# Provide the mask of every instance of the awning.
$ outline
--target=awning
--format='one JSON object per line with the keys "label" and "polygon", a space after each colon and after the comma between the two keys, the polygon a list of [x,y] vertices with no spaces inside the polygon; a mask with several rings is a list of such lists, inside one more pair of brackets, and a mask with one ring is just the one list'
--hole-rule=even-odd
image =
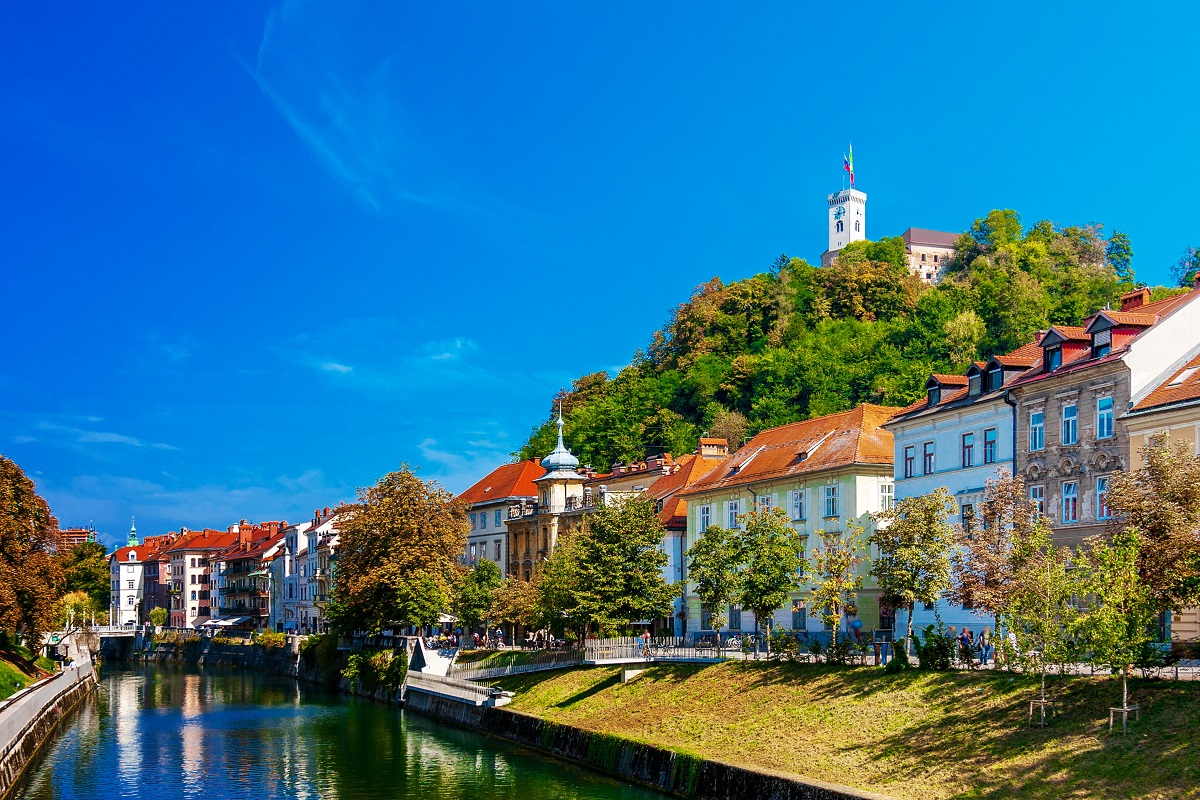
{"label": "awning", "polygon": [[439,615],[439,624],[450,624],[455,623],[459,620],[456,616],[444,613]]}
{"label": "awning", "polygon": [[296,620],[289,620],[284,622],[283,626],[285,630],[292,630],[296,629],[297,625]]}

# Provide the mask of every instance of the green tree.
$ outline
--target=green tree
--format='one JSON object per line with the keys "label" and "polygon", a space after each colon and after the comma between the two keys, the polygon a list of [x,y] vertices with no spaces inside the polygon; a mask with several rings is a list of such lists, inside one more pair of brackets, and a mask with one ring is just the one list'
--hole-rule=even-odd
{"label": "green tree", "polygon": [[1133,251],[1130,240],[1127,234],[1114,230],[1107,243],[1105,253],[1108,264],[1122,283],[1129,284],[1134,283],[1134,273],[1132,267]]}
{"label": "green tree", "polygon": [[774,508],[764,511],[752,511],[746,517],[745,529],[739,538],[742,564],[737,595],[739,605],[754,612],[757,633],[761,621],[766,621],[767,654],[770,654],[769,639],[774,614],[800,586],[807,566],[802,540],[781,508]]}
{"label": "green tree", "polygon": [[1147,544],[1135,527],[1116,532],[1110,542],[1102,539],[1093,542],[1090,551],[1081,551],[1078,556],[1078,571],[1084,578],[1086,605],[1079,628],[1085,648],[1092,662],[1118,672],[1122,679],[1122,708],[1128,708],[1128,675],[1153,639],[1152,628],[1158,616],[1153,593],[1139,575],[1139,561]]}
{"label": "green tree", "polygon": [[745,415],[740,412],[719,408],[714,415],[709,431],[711,436],[726,439],[731,453],[741,447],[746,435],[749,422]]}
{"label": "green tree", "polygon": [[42,635],[54,626],[59,608],[59,599],[64,582],[62,567],[54,554],[58,543],[58,524],[48,505],[37,493],[34,485],[17,464],[4,456],[0,456],[0,631],[12,637],[23,636],[27,642],[40,642]]}
{"label": "green tree", "polygon": [[1030,535],[1016,538],[1012,550],[1013,569],[1001,612],[1001,619],[1017,642],[1017,652],[1007,652],[1008,657],[1017,659],[1026,671],[1039,676],[1041,689],[1041,725],[1045,726],[1046,678],[1052,665],[1062,666],[1074,659],[1077,652],[1073,635],[1077,614],[1073,599],[1080,587],[1078,573],[1072,571],[1065,549],[1054,547],[1049,527],[1042,518],[1031,527]]}
{"label": "green tree", "polygon": [[536,613],[532,619],[538,627],[549,627],[556,632],[567,630],[573,631],[581,638],[586,634],[586,630],[591,619],[580,592],[585,579],[582,574],[583,544],[586,533],[573,533],[569,535],[560,535],[554,550],[535,570],[533,580],[536,585]]}
{"label": "green tree", "polygon": [[986,336],[987,330],[982,320],[974,310],[965,310],[946,323],[943,328],[951,362],[964,368],[977,358],[980,345]]}
{"label": "green tree", "polygon": [[157,606],[150,610],[149,617],[151,624],[156,627],[160,627],[166,624],[168,616],[167,609]]}
{"label": "green tree", "polygon": [[878,554],[871,565],[871,573],[877,580],[881,593],[881,602],[907,609],[906,652],[910,652],[913,633],[913,616],[916,602],[934,605],[951,587],[951,555],[956,542],[955,530],[949,521],[949,515],[957,512],[957,505],[944,486],[931,494],[902,499],[894,508],[875,515],[876,529],[871,539],[876,546]]}
{"label": "green tree", "polygon": [[65,578],[65,587],[68,592],[81,591],[90,596],[94,610],[101,611],[108,607],[110,596],[110,568],[107,554],[104,546],[97,542],[89,541],[80,544],[68,551],[62,561],[62,565]]}
{"label": "green tree", "polygon": [[524,581],[513,577],[505,578],[493,592],[493,601],[488,613],[489,619],[499,623],[532,627],[540,624],[540,616],[538,582],[539,574],[536,569],[532,581]]}
{"label": "green tree", "polygon": [[857,594],[862,586],[863,579],[860,567],[863,561],[865,528],[851,518],[846,524],[845,530],[818,530],[816,534],[820,540],[820,546],[811,549],[811,573],[814,584],[809,596],[811,605],[815,608],[824,624],[830,628],[836,641],[841,630],[846,608],[857,604]]}
{"label": "green tree", "polygon": [[1192,286],[1200,269],[1200,248],[1188,245],[1182,255],[1172,267],[1172,277],[1178,286],[1185,287]]}
{"label": "green tree", "polygon": [[650,620],[669,614],[674,596],[674,589],[667,584],[662,574],[668,558],[661,546],[665,532],[652,500],[639,495],[612,499],[585,520],[585,526],[579,537],[578,583],[575,590],[580,615],[603,631],[624,631],[635,620]]}
{"label": "green tree", "polygon": [[1020,557],[1034,550],[1021,544],[1033,537],[1037,515],[1035,507],[1030,503],[1022,479],[1002,471],[999,477],[986,481],[979,520],[970,520],[957,531],[957,548],[951,560],[952,572],[951,599],[959,605],[990,613],[995,619],[996,636],[1001,633],[1001,613],[1007,607],[1009,596],[1015,584],[1015,576],[1021,566]]}
{"label": "green tree", "polygon": [[743,563],[743,557],[737,532],[718,526],[711,526],[702,532],[686,554],[689,560],[688,577],[703,608],[708,609],[711,615],[711,624],[720,642],[720,631],[727,623],[724,613],[740,592],[740,573]]}
{"label": "green tree", "polygon": [[488,620],[488,614],[494,601],[494,592],[501,584],[502,578],[499,568],[495,563],[486,559],[481,559],[475,567],[462,574],[457,589],[453,606],[454,611],[465,631],[473,630]]}
{"label": "green tree", "polygon": [[401,469],[383,476],[374,486],[359,490],[358,502],[338,508],[340,539],[337,574],[328,610],[331,626],[344,635],[360,630],[375,633],[400,622],[421,626],[433,623],[449,605],[461,569],[460,560],[469,530],[464,507],[454,496],[435,482],[422,482],[406,464]]}
{"label": "green tree", "polygon": [[1136,528],[1143,546],[1138,548],[1138,569],[1140,578],[1150,595],[1156,611],[1178,610],[1200,604],[1200,456],[1193,455],[1191,442],[1181,441],[1172,445],[1166,434],[1158,434],[1142,449],[1143,465],[1137,469],[1111,476],[1107,499],[1120,527]]}

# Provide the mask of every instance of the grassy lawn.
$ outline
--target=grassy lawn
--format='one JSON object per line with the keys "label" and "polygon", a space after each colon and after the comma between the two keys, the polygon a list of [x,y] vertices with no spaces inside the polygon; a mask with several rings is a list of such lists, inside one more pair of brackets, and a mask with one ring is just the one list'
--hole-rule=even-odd
{"label": "grassy lawn", "polygon": [[1126,737],[1107,733],[1108,708],[1120,695],[1120,683],[1112,677],[1065,678],[1052,687],[1060,710],[1046,731],[1027,727],[1028,700],[1036,696],[1034,681],[1005,673],[905,673],[889,677],[877,669],[840,669],[817,665],[731,662],[714,665],[657,665],[627,685],[619,684],[619,668],[596,668],[515,676],[498,681],[503,688],[517,692],[512,709],[706,758],[793,773],[904,798],[1200,798],[1200,683],[1132,681],[1130,701],[1142,705],[1143,717]]}
{"label": "grassy lawn", "polygon": [[17,645],[7,645],[0,649],[0,700],[6,699],[44,675],[54,670],[54,663],[44,658],[39,658],[34,661],[28,649]]}

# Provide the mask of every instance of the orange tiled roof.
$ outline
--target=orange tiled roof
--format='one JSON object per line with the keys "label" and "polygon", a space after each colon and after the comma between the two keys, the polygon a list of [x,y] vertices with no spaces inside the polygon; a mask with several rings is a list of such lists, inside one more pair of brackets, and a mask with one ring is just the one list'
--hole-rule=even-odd
{"label": "orange tiled roof", "polygon": [[169,553],[203,550],[223,550],[237,541],[238,534],[219,530],[205,529],[200,531],[190,531],[168,548]]}
{"label": "orange tiled roof", "polygon": [[1133,407],[1133,411],[1137,412],[1188,401],[1200,400],[1200,354],[1198,354],[1173,373]]}
{"label": "orange tiled roof", "polygon": [[647,494],[662,502],[663,506],[659,516],[663,524],[668,527],[686,527],[687,502],[678,496],[679,492],[687,488],[719,466],[726,459],[722,458],[704,458],[695,453],[680,457],[671,473],[662,476],[647,488]]}
{"label": "orange tiled roof", "polygon": [[1034,341],[1021,346],[1007,354],[994,357],[1004,367],[1031,367],[1042,355],[1042,348]]}
{"label": "orange tiled roof", "polygon": [[1157,314],[1140,312],[1127,312],[1107,310],[1102,310],[1099,315],[1107,318],[1119,325],[1126,325],[1144,327],[1148,327],[1156,323],[1160,317]]}
{"label": "orange tiled roof", "polygon": [[[682,497],[773,479],[822,471],[857,464],[891,465],[894,460],[892,434],[880,426],[903,410],[899,408],[864,404],[851,410],[777,427],[761,432],[707,475],[682,492]],[[808,454],[802,461],[799,457],[801,452]]]}
{"label": "orange tiled roof", "polygon": [[956,386],[964,386],[968,385],[968,379],[966,376],[943,374],[934,373],[931,377],[939,383]]}
{"label": "orange tiled roof", "polygon": [[470,504],[501,500],[511,497],[527,497],[536,498],[539,494],[537,486],[533,483],[534,479],[542,477],[546,471],[535,458],[513,464],[506,464],[494,470],[460,495],[458,499]]}
{"label": "orange tiled roof", "polygon": [[1051,332],[1057,333],[1066,340],[1071,341],[1090,341],[1090,336],[1087,332],[1086,327],[1076,326],[1053,325],[1047,332],[1046,336]]}

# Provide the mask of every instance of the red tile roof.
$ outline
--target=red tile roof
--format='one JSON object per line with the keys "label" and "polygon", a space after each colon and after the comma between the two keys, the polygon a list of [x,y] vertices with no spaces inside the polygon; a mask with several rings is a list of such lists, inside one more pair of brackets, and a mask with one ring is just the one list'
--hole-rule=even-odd
{"label": "red tile roof", "polygon": [[238,533],[209,529],[204,529],[199,531],[189,531],[174,542],[168,549],[169,553],[187,552],[205,550],[223,550],[237,541]]}
{"label": "red tile roof", "polygon": [[663,524],[670,528],[686,527],[687,502],[678,496],[681,491],[689,487],[715,469],[726,459],[722,458],[704,458],[694,453],[679,458],[673,471],[661,477],[648,487],[647,494],[657,500],[662,501],[662,509],[659,515]]}
{"label": "red tile roof", "polygon": [[994,357],[1003,367],[1022,367],[1027,368],[1033,366],[1042,355],[1042,348],[1034,341],[1022,346],[1007,354]]}
{"label": "red tile roof", "polygon": [[931,377],[939,383],[956,386],[964,386],[968,385],[968,378],[965,376],[933,373]]}
{"label": "red tile roof", "polygon": [[1148,327],[1154,324],[1158,321],[1159,316],[1153,313],[1135,312],[1126,312],[1107,310],[1100,311],[1098,316],[1107,318],[1119,325],[1126,325],[1142,327]]}
{"label": "red tile roof", "polygon": [[1200,401],[1200,352],[1174,372],[1133,407],[1134,412],[1147,410],[1169,405],[1194,401]]}
{"label": "red tile roof", "polygon": [[460,495],[459,499],[468,504],[474,504],[506,499],[512,497],[521,497],[536,498],[539,493],[537,487],[533,482],[536,478],[542,477],[546,472],[537,459],[533,459],[512,464],[506,464],[494,470]]}
{"label": "red tile roof", "polygon": [[[1065,340],[1070,341],[1090,341],[1090,336],[1087,332],[1086,327],[1074,326],[1054,325],[1042,336],[1043,341],[1051,332],[1056,333]],[[1041,347],[1041,341],[1037,345]]]}
{"label": "red tile roof", "polygon": [[[898,408],[864,404],[851,410],[773,428],[760,433],[703,478],[681,493],[682,497],[773,479],[816,472],[858,464],[892,465],[894,459],[892,434],[880,426],[903,410]],[[799,457],[801,453],[807,454],[803,460]]]}

